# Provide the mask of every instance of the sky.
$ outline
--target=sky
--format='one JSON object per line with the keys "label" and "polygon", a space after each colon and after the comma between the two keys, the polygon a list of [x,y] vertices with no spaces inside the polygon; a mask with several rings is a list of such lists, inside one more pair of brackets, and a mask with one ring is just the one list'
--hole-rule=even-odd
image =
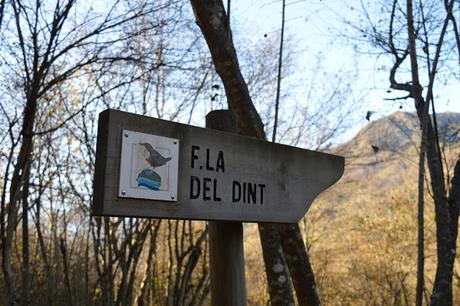
{"label": "sky", "polygon": [[[355,86],[359,101],[362,116],[358,116],[353,127],[345,137],[350,137],[367,123],[365,116],[368,110],[374,111],[373,120],[399,110],[411,112],[415,110],[411,99],[400,101],[389,101],[384,98],[392,98],[406,95],[402,92],[389,91],[388,70],[380,69],[385,65],[391,65],[390,58],[378,56],[376,52],[364,52],[360,49],[356,50],[353,46],[357,41],[351,41],[344,36],[344,30],[343,18],[352,22],[359,22],[361,17],[360,8],[352,5],[358,5],[362,1],[332,0],[288,0],[286,8],[286,35],[294,38],[299,61],[298,65],[299,70],[306,71],[320,57],[323,61],[323,66],[330,71],[359,71]],[[248,0],[234,0],[231,4],[231,18],[235,36],[240,30],[256,41],[265,35],[279,35],[281,24],[281,16],[282,0],[266,0],[262,1]],[[448,111],[460,112],[460,85],[458,79],[450,79],[447,85],[437,89],[436,105],[437,111],[442,112]]]}

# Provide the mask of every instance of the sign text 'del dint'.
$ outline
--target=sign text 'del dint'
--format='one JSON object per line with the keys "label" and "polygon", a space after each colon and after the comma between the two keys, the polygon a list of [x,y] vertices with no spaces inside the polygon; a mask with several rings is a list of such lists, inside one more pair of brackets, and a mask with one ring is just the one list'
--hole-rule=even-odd
{"label": "sign text 'del dint'", "polygon": [[316,196],[339,179],[343,173],[344,161],[342,157],[258,140],[229,133],[185,125],[114,110],[106,110],[99,115],[99,122],[92,215],[152,217],[179,219],[251,221],[270,222],[296,222],[303,216]]}

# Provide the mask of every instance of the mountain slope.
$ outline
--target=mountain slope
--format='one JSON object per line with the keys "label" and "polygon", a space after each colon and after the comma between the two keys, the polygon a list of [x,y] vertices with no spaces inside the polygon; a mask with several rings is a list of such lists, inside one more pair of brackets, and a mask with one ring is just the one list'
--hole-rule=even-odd
{"label": "mountain slope", "polygon": [[[386,192],[390,189],[399,188],[416,179],[420,141],[420,131],[418,119],[414,113],[397,112],[370,123],[348,142],[338,147],[335,153],[346,157],[347,166],[342,182],[360,181],[359,188],[366,190],[370,190]],[[447,162],[455,156],[455,148],[458,148],[460,141],[460,113],[439,113],[437,119],[441,148],[445,149]]]}
{"label": "mountain slope", "polygon": [[[413,113],[397,112],[375,121],[371,122],[366,126],[353,138],[348,142],[338,147],[337,152],[342,154],[347,157],[351,156],[362,155],[367,152],[369,153],[373,152],[372,145],[384,151],[396,151],[401,152],[408,149],[411,146],[419,146],[420,129],[418,117]],[[440,141],[453,143],[460,141],[460,113],[441,113],[436,116],[438,126]]]}
{"label": "mountain slope", "polygon": [[[312,241],[311,256],[323,293],[323,301],[325,305],[399,305],[414,304],[417,244],[417,207],[418,149],[420,142],[420,134],[416,114],[398,112],[370,123],[348,142],[337,148],[337,153],[345,155],[347,164],[344,176],[341,181],[322,195],[312,206],[307,215],[307,237]],[[460,113],[442,113],[437,116],[439,135],[445,157],[444,164],[448,172],[460,154]],[[434,213],[429,188],[425,198],[425,232],[426,280],[427,292],[430,292],[434,277],[436,253],[435,241]],[[460,286],[456,286],[454,290],[455,301],[460,305]],[[398,304],[395,300],[406,301]],[[340,286],[344,282],[348,286]]]}
{"label": "mountain slope", "polygon": [[[346,166],[344,176],[339,182],[318,197],[308,211],[305,219],[300,222],[309,251],[323,305],[365,306],[370,305],[414,305],[417,244],[417,181],[419,134],[418,120],[415,114],[398,112],[378,120],[372,121],[348,142],[335,149],[333,153],[346,156]],[[256,226],[251,224],[245,227],[245,250],[247,283],[251,283],[256,290],[248,293],[251,305],[261,305],[260,288],[265,288],[264,274],[256,272],[263,270],[259,240]],[[440,133],[441,145],[445,150],[447,165],[457,158],[460,152],[460,113],[444,113],[437,116]],[[433,206],[427,192],[425,209],[426,261],[426,280],[427,292],[430,292],[434,277],[436,256]],[[455,300],[460,306],[460,287],[456,285],[454,292]]]}

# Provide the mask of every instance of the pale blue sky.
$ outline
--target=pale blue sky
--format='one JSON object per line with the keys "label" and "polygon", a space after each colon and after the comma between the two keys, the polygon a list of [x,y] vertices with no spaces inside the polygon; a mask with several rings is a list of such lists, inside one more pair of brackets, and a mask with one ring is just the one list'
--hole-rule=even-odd
{"label": "pale blue sky", "polygon": [[[389,57],[379,57],[375,54],[356,52],[353,47],[354,42],[346,39],[343,35],[344,24],[339,21],[343,18],[353,21],[359,21],[359,7],[354,8],[348,4],[359,5],[360,1],[334,0],[312,0],[306,1],[300,0],[289,0],[286,9],[286,35],[294,37],[297,55],[299,59],[298,68],[303,73],[308,73],[308,67],[313,64],[321,51],[324,67],[331,72],[338,71],[360,71],[355,87],[356,91],[362,98],[359,103],[363,113],[360,120],[359,116],[351,133],[352,134],[367,123],[364,117],[367,110],[377,111],[373,118],[378,118],[398,110],[414,111],[413,100],[409,100],[394,102],[383,99],[399,96],[405,96],[404,92],[387,92],[389,87],[388,70],[378,70],[385,64],[391,64]],[[248,0],[233,0],[231,6],[231,18],[235,36],[240,31],[246,33],[256,41],[265,35],[276,35],[280,30],[282,0],[266,0],[262,1]],[[460,112],[460,85],[458,79],[453,78],[448,81],[447,87],[439,85],[436,92],[438,96],[435,99],[437,111],[449,111]]]}

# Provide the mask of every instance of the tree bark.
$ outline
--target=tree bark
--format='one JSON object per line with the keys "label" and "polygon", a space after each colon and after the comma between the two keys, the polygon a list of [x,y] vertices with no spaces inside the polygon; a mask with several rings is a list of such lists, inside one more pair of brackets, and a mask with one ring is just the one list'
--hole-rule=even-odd
{"label": "tree bark", "polygon": [[294,305],[294,301],[291,289],[291,281],[289,272],[284,253],[281,244],[280,236],[275,224],[271,223],[259,223],[258,225],[259,233],[261,240],[263,254],[270,298],[271,305],[275,306]]}
{"label": "tree bark", "polygon": [[22,201],[22,253],[23,262],[22,275],[22,283],[21,304],[24,306],[30,305],[30,272],[29,265],[30,261],[29,250],[29,227],[28,220],[29,198],[30,169],[30,162],[26,165],[25,173],[25,180],[23,188]]}
{"label": "tree bark", "polygon": [[[455,244],[456,238],[452,231],[452,227],[458,225],[458,216],[450,214],[452,209],[446,195],[446,189],[444,181],[444,175],[437,144],[436,132],[428,115],[429,104],[432,96],[433,84],[444,36],[448,22],[448,18],[446,17],[437,46],[436,53],[431,71],[430,78],[426,100],[424,101],[422,97],[422,88],[419,84],[416,46],[416,33],[414,25],[412,0],[407,0],[407,19],[409,54],[411,62],[412,84],[411,93],[415,100],[415,105],[422,129],[426,131],[426,149],[428,168],[430,172],[431,182],[435,206],[436,222],[437,254],[437,266],[435,280],[430,305],[435,306],[448,306],[452,305],[452,288],[453,264],[455,257]],[[448,5],[448,11],[452,9],[453,1],[451,0]]]}
{"label": "tree bark", "polygon": [[[226,14],[221,0],[209,0],[205,1],[191,0],[192,5],[197,23],[201,30],[209,47],[216,70],[223,82],[225,89],[230,110],[237,115],[239,134],[256,137],[260,139],[266,140],[263,124],[253,104],[246,84],[240,70],[236,53],[233,44],[231,32]],[[298,285],[299,291],[297,295],[299,300],[305,300],[301,293],[317,287],[312,283],[304,283],[303,280],[308,279],[313,280],[311,267],[307,266],[308,258],[298,226],[293,227],[295,243],[283,251],[277,225],[268,223],[259,224],[259,232],[261,239],[268,284],[272,305],[288,305],[293,303],[289,274],[289,268],[296,272],[293,276],[298,277],[303,276],[297,280],[293,282]],[[302,254],[300,263],[306,265],[299,267],[297,262],[291,267],[286,264],[285,254],[291,257],[295,257]],[[295,252],[292,255],[286,252]]]}
{"label": "tree bark", "polygon": [[278,68],[277,83],[275,103],[275,115],[273,129],[272,138],[272,142],[275,142],[278,124],[279,104],[281,88],[281,80],[283,56],[284,31],[285,25],[285,13],[286,5],[285,0],[282,0],[282,15],[281,30],[280,43],[278,63]]}
{"label": "tree bark", "polygon": [[243,135],[266,139],[263,124],[260,117],[251,100],[247,85],[241,73],[236,52],[234,48],[231,32],[223,4],[221,0],[209,0],[203,1],[195,0],[191,0],[192,7],[194,12],[197,23],[201,30],[208,45],[216,71],[221,78],[226,92],[229,108],[237,116],[239,132]]}
{"label": "tree bark", "polygon": [[18,301],[16,284],[12,272],[11,262],[12,248],[12,244],[16,228],[18,213],[18,203],[20,195],[27,172],[26,168],[29,163],[32,149],[32,134],[37,106],[37,102],[34,94],[30,94],[24,109],[24,114],[23,125],[21,134],[23,138],[17,161],[15,165],[10,187],[10,199],[7,211],[7,220],[5,237],[2,237],[3,241],[2,246],[2,267],[9,300],[7,305],[16,305]]}
{"label": "tree bark", "polygon": [[[191,2],[197,23],[201,30],[209,47],[216,70],[223,82],[227,97],[229,109],[236,114],[237,118],[239,133],[243,135],[250,136],[265,140],[266,136],[262,122],[253,104],[246,84],[240,70],[236,52],[233,44],[231,32],[223,4],[221,0],[211,0],[205,1],[191,0]],[[284,305],[293,303],[288,271],[277,230],[274,224],[259,224],[259,228],[270,294],[272,305]]]}
{"label": "tree bark", "polygon": [[419,164],[418,193],[418,207],[417,220],[418,234],[417,238],[418,242],[417,247],[417,269],[416,292],[416,306],[422,306],[423,302],[424,280],[424,195],[425,173],[425,149],[426,145],[425,142],[426,134],[425,129],[422,129],[422,138],[420,151],[419,156]]}
{"label": "tree bark", "polygon": [[286,259],[295,290],[298,303],[301,306],[317,306],[321,305],[319,296],[317,290],[313,270],[311,266],[307,251],[301,234],[300,229],[297,223],[291,224],[283,224],[279,225],[279,229],[283,250],[286,255]]}

